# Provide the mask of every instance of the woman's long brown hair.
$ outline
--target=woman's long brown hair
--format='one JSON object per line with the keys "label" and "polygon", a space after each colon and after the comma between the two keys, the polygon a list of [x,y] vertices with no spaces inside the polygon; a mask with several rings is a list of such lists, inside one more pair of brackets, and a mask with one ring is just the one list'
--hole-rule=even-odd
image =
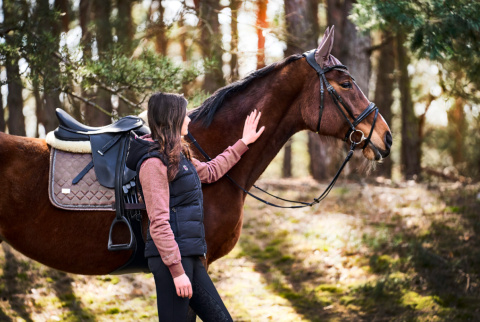
{"label": "woman's long brown hair", "polygon": [[153,149],[157,149],[164,157],[167,162],[167,172],[168,180],[172,181],[178,172],[181,153],[182,151],[186,158],[190,160],[190,151],[187,143],[182,140],[181,133],[182,126],[186,115],[187,100],[181,95],[169,93],[159,93],[152,94],[148,102],[148,109],[147,116],[152,138],[155,142]]}

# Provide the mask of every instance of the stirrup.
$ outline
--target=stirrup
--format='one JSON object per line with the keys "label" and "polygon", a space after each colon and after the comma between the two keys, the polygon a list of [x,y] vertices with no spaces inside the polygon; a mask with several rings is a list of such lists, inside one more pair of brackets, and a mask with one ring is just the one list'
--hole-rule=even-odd
{"label": "stirrup", "polygon": [[[129,250],[133,249],[136,245],[136,243],[133,231],[129,221],[124,217],[126,216],[122,216],[119,220],[116,216],[114,219],[110,227],[108,245],[108,250],[111,251]],[[128,244],[113,244],[112,237],[112,232],[115,225],[120,222],[122,222],[126,224],[129,230],[130,236],[130,240]]]}

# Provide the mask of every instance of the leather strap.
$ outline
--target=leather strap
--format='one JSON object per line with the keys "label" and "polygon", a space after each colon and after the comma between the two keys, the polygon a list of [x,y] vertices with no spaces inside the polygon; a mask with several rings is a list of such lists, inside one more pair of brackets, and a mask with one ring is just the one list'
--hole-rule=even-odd
{"label": "leather strap", "polygon": [[93,158],[78,175],[72,180],[72,184],[74,185],[78,183],[88,172],[88,171],[94,167]]}
{"label": "leather strap", "polygon": [[[272,203],[265,200],[259,197],[248,191],[227,174],[224,175],[236,186],[245,193],[259,201],[270,206],[280,208],[284,208],[292,209],[299,208],[310,207],[322,201],[329,193],[335,184],[343,169],[348,162],[352,156],[356,145],[352,144],[351,148],[346,158],[340,168],[337,172],[335,176],[322,194],[311,202],[306,202],[290,200],[279,197],[272,194],[259,187],[254,184],[253,187],[277,199],[288,202],[300,204],[296,206],[283,206]],[[211,160],[208,154],[204,151],[196,140],[190,132],[187,135],[191,142],[204,157],[209,161]]]}
{"label": "leather strap", "polygon": [[[325,73],[334,70],[339,70],[348,74],[347,67],[343,65],[338,65],[327,67],[322,69],[315,59],[315,50],[311,50],[303,54],[309,64],[318,73],[320,84],[320,98],[319,115],[317,127],[317,132],[319,132],[323,112],[324,100],[324,85],[338,109],[349,124],[349,128],[345,140],[348,139],[351,132],[356,131],[356,126],[366,118],[375,110],[375,114],[368,137],[364,140],[363,150],[369,144],[374,128],[378,114],[378,109],[374,103],[370,103],[364,111],[356,118],[355,118],[351,109],[341,98],[326,78]],[[347,156],[332,180],[322,194],[310,203],[285,199],[274,195],[258,187],[254,183],[253,187],[277,199],[288,202],[300,204],[296,206],[282,206],[271,203],[251,193],[239,184],[227,174],[225,176],[235,185],[245,193],[261,202],[274,207],[281,208],[302,208],[312,206],[320,202],[325,199],[334,186],[342,171],[353,155],[355,149],[361,142],[353,142],[351,139],[351,146]],[[187,135],[191,142],[208,161],[212,160],[201,147],[190,132]],[[350,121],[349,117],[345,114],[344,110],[346,111],[353,121]]]}
{"label": "leather strap", "polygon": [[[372,122],[372,126],[369,134],[362,149],[366,148],[370,142],[378,114],[378,109],[372,101],[363,112],[356,118],[354,116],[351,108],[343,100],[326,78],[325,73],[334,70],[338,70],[348,74],[352,79],[355,82],[352,76],[348,72],[347,66],[341,65],[337,65],[326,67],[322,69],[315,59],[315,55],[316,49],[304,53],[303,55],[308,63],[317,73],[319,77],[320,87],[320,101],[318,122],[316,131],[319,132],[320,128],[321,118],[323,113],[324,101],[324,84],[334,103],[349,125],[349,129],[346,134],[344,140],[345,141],[349,139],[352,132],[356,131],[356,126],[372,113],[375,111],[374,121]],[[351,121],[344,111],[348,114],[353,121]],[[359,144],[362,142],[352,142],[351,143]]]}

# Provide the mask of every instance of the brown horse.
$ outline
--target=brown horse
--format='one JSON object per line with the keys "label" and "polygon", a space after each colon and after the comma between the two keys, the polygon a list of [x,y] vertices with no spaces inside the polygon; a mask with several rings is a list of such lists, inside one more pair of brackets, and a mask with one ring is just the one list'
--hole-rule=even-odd
{"label": "brown horse", "polygon": [[[115,216],[114,212],[90,212],[57,210],[50,202],[47,193],[50,149],[45,140],[13,136],[0,133],[0,238],[25,255],[48,266],[63,271],[82,274],[108,274],[128,261],[131,251],[111,252],[107,250],[109,227]],[[261,126],[265,125],[265,131],[258,141],[251,145],[240,161],[228,174],[248,190],[259,177],[282,147],[294,133],[304,130],[316,131],[319,117],[320,83],[316,73],[303,56],[296,55],[259,70],[240,81],[219,90],[194,112],[195,117],[190,126],[190,131],[208,154],[213,157],[240,138],[245,118],[254,108],[262,112]],[[203,186],[206,238],[208,246],[207,261],[209,263],[227,254],[238,241],[242,227],[243,207],[246,194],[224,178],[215,183]],[[356,118],[370,103],[346,72],[340,70],[331,70],[325,76],[336,91],[351,108]],[[347,123],[330,96],[326,94],[319,135],[343,139],[348,128]],[[388,155],[391,143],[391,132],[382,117],[379,117],[372,131],[371,143],[364,149],[363,154],[368,160],[378,160]],[[330,42],[323,41],[318,50],[322,55],[320,64],[336,59],[330,55],[332,36]],[[365,133],[370,133],[374,117],[372,113],[356,127]]]}

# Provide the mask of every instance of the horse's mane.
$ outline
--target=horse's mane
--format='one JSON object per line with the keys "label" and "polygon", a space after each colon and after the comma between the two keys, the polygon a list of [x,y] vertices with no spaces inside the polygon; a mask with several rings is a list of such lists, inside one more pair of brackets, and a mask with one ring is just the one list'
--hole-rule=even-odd
{"label": "horse's mane", "polygon": [[284,66],[303,57],[302,55],[292,55],[281,61],[269,65],[261,69],[255,71],[248,75],[243,79],[228,85],[218,90],[213,94],[200,106],[191,112],[190,117],[194,122],[202,120],[205,127],[209,126],[213,120],[214,116],[218,110],[222,107],[225,100],[231,97],[235,94],[240,93],[244,90],[255,80],[264,77],[279,66]]}

